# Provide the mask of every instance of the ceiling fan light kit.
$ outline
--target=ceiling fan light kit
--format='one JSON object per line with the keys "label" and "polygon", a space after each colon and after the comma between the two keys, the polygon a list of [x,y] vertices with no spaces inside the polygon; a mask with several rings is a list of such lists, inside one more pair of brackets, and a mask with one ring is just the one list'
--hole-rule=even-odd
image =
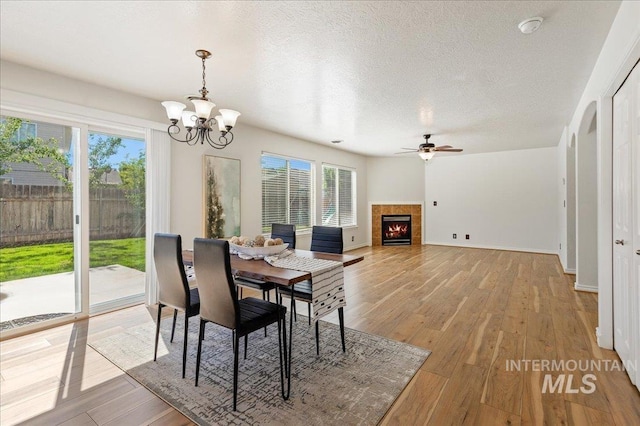
{"label": "ceiling fan light kit", "polygon": [[455,148],[449,145],[444,145],[436,147],[434,143],[429,143],[429,140],[432,134],[424,134],[423,137],[425,140],[425,142],[420,144],[417,149],[407,148],[401,148],[407,150],[406,152],[399,152],[394,154],[404,154],[408,153],[417,152],[421,159],[422,159],[426,162],[434,157],[436,152],[461,152],[464,150]]}
{"label": "ceiling fan light kit", "polygon": [[[200,96],[190,96],[186,98],[193,103],[195,111],[187,111],[184,103],[173,101],[165,101],[161,103],[165,108],[170,122],[167,132],[172,139],[192,146],[199,142],[204,145],[205,140],[210,146],[216,149],[223,149],[233,141],[233,134],[231,130],[235,125],[238,118],[241,114],[237,111],[226,109],[220,109],[219,114],[210,119],[211,112],[216,105],[207,97],[209,92],[206,88],[205,62],[212,54],[207,50],[198,50],[194,53],[202,60],[202,87],[199,91]],[[181,120],[186,132],[185,139],[180,139],[174,136],[182,131],[177,123]],[[220,132],[218,138],[211,132]]]}
{"label": "ceiling fan light kit", "polygon": [[425,162],[431,159],[432,159],[435,154],[435,152],[431,151],[429,152],[418,152],[418,154]]}

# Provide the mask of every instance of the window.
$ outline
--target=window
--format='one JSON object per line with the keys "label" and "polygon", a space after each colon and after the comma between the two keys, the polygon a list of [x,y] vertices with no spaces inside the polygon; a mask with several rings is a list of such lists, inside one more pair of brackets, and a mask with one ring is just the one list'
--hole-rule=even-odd
{"label": "window", "polygon": [[22,122],[21,126],[11,139],[12,142],[22,141],[31,138],[35,138],[37,134],[37,124],[32,122]]}
{"label": "window", "polygon": [[326,226],[354,226],[357,224],[356,217],[356,207],[355,203],[356,197],[356,172],[353,170],[336,166],[327,165],[323,165],[322,224]]}
{"label": "window", "polygon": [[268,154],[263,154],[261,159],[262,179],[262,229],[265,233],[270,232],[272,223],[288,223],[296,225],[297,231],[311,228],[313,221],[313,163],[303,160],[280,157]]}

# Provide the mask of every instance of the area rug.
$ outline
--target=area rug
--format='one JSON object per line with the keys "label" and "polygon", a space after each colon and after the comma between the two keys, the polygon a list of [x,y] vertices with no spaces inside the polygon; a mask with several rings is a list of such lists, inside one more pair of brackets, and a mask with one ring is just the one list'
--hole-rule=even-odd
{"label": "area rug", "polygon": [[242,359],[242,342],[239,366],[237,412],[232,409],[233,358],[231,331],[208,323],[203,344],[199,386],[195,388],[194,384],[199,318],[194,316],[190,321],[186,379],[181,379],[183,325],[178,320],[174,342],[170,344],[171,318],[162,320],[160,342],[157,362],[153,362],[154,324],[149,323],[132,328],[124,332],[88,343],[92,347],[143,385],[195,422],[202,425],[227,425],[231,424],[280,425],[374,425],[379,421],[431,352],[424,349],[346,328],[345,333],[347,352],[342,352],[338,325],[320,321],[320,356],[316,355],[314,328],[309,326],[306,317],[298,316],[298,322],[294,323],[291,396],[287,402],[280,395],[278,346],[276,325],[269,326],[267,338],[261,330],[249,336],[247,359]]}

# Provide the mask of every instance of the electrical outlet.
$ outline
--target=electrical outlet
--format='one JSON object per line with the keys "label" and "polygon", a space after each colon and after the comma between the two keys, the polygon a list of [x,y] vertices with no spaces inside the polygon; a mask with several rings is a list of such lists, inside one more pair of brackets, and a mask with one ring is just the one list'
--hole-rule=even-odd
{"label": "electrical outlet", "polygon": [[453,239],[457,239],[457,235],[455,232],[453,235]]}
{"label": "electrical outlet", "polygon": [[470,239],[470,235],[468,234],[466,234],[465,239],[468,240]]}
{"label": "electrical outlet", "polygon": [[353,235],[351,238],[352,243],[353,242],[354,242],[355,237]]}
{"label": "electrical outlet", "polygon": [[437,206],[437,201],[433,201],[433,206]]}

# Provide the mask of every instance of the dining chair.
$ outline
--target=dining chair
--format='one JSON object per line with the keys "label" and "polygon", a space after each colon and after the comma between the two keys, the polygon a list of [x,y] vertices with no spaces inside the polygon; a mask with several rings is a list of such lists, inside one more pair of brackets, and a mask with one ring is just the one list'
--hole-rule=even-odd
{"label": "dining chair", "polygon": [[[318,226],[313,226],[310,251],[338,254],[342,254],[344,245],[342,228],[338,227]],[[307,280],[294,285],[293,298],[308,304],[308,311],[309,325],[311,325],[311,307],[313,300],[312,280]],[[341,306],[338,310],[343,353],[346,351],[344,336],[344,314],[343,309]],[[280,298],[279,303],[282,303],[282,296],[291,297],[292,292],[290,287],[281,287],[279,290]],[[319,356],[319,323],[317,320],[315,324],[316,344],[317,353]],[[293,308],[294,319],[296,315],[294,303]]]}
{"label": "dining chair", "polygon": [[286,308],[278,304],[255,298],[237,299],[236,285],[232,276],[228,241],[212,239],[196,238],[194,242],[194,266],[201,297],[199,338],[197,353],[195,379],[195,386],[198,386],[202,346],[205,335],[205,325],[210,322],[232,330],[234,358],[233,387],[233,410],[236,411],[237,399],[239,338],[244,337],[246,359],[247,336],[254,331],[277,322],[278,326],[278,344],[280,363],[280,378],[282,391],[284,395],[283,358],[283,350],[282,339],[287,330],[284,321],[286,313]]}
{"label": "dining chair", "polygon": [[[273,223],[271,230],[271,239],[280,238],[284,241],[283,242],[289,244],[288,248],[295,249],[296,243],[296,236],[295,225],[291,224],[281,224]],[[237,285],[240,286],[240,298],[242,298],[242,287],[245,287],[261,291],[263,296],[263,300],[270,301],[270,291],[274,289],[275,285],[274,283],[257,280],[249,278],[239,277],[236,280]]]}
{"label": "dining chair", "polygon": [[157,233],[154,236],[154,246],[153,250],[155,267],[157,274],[159,292],[154,354],[154,361],[156,361],[160,330],[161,315],[163,307],[174,308],[172,329],[170,342],[173,342],[178,310],[185,313],[183,345],[183,355],[182,378],[185,378],[188,334],[188,318],[199,314],[200,306],[199,292],[197,288],[190,289],[188,279],[186,275],[182,257],[181,235]]}

